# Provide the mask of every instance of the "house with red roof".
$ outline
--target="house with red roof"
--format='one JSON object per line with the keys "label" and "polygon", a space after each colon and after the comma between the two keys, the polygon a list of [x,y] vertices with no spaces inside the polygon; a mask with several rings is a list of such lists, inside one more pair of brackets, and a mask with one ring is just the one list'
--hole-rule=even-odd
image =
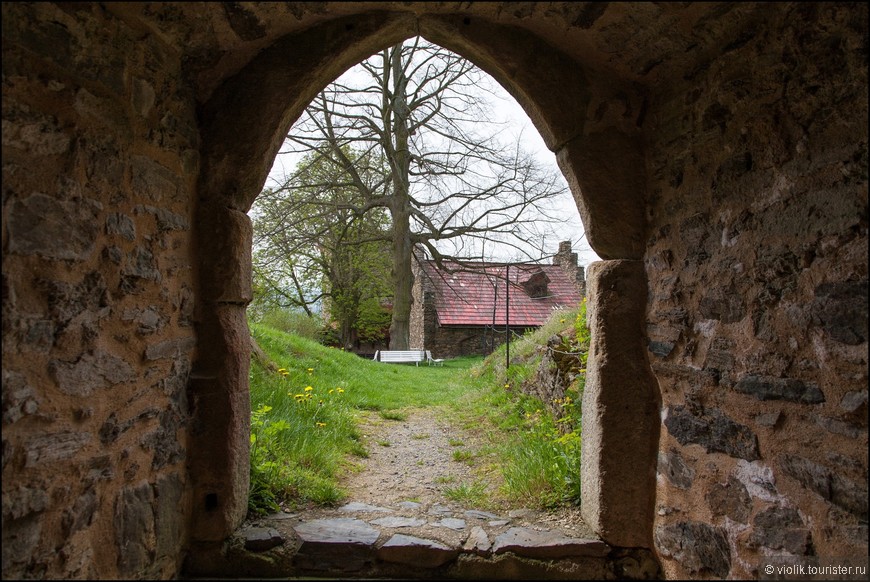
{"label": "house with red roof", "polygon": [[448,263],[442,269],[432,260],[418,257],[415,270],[414,297],[411,318],[411,346],[431,351],[435,358],[449,358],[468,355],[487,355],[506,340],[508,329],[512,335],[521,335],[544,324],[555,310],[577,306],[585,294],[584,268],[577,265],[577,254],[572,252],[570,241],[561,242],[552,264],[486,263],[465,264]]}

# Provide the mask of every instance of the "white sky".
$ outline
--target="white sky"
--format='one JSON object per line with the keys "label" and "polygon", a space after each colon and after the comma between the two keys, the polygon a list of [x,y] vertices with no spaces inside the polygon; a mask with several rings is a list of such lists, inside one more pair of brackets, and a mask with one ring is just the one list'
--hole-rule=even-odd
{"label": "white sky", "polygon": [[[542,139],[529,118],[517,102],[495,81],[488,77],[494,92],[484,91],[485,98],[491,102],[495,121],[509,122],[510,134],[521,141],[523,148],[528,152],[534,154],[542,166],[553,169],[561,180],[566,189],[565,194],[554,201],[554,205],[564,219],[557,227],[557,235],[552,241],[548,241],[548,251],[554,253],[558,250],[559,241],[573,240],[573,251],[577,253],[579,265],[586,266],[592,262],[600,260],[598,256],[589,246],[584,236],[584,229],[579,213],[556,162],[555,155],[546,148]],[[292,173],[298,160],[298,156],[278,154],[266,183],[267,187],[283,181],[283,177]]]}

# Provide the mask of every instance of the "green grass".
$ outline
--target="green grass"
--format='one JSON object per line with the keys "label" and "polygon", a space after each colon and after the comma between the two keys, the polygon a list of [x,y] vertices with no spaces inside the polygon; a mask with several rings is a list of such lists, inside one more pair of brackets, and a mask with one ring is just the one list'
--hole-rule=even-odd
{"label": "green grass", "polygon": [[452,454],[452,460],[459,462],[465,462],[469,464],[472,464],[475,455],[471,452],[466,450],[454,450]]}
{"label": "green grass", "polygon": [[407,413],[398,411],[390,410],[386,411],[382,410],[378,413],[380,417],[387,420],[399,421],[403,421],[407,419]]}
{"label": "green grass", "polygon": [[445,489],[445,496],[456,502],[467,506],[476,507],[483,507],[488,505],[490,501],[488,498],[487,488],[485,484],[479,481],[469,484],[462,483],[454,487],[449,487]]}
{"label": "green grass", "polygon": [[252,360],[250,375],[252,418],[251,441],[251,492],[248,509],[259,514],[276,510],[280,501],[292,507],[314,505],[335,505],[346,495],[337,486],[338,478],[347,463],[346,458],[368,456],[357,428],[357,416],[363,410],[377,410],[382,418],[405,421],[407,414],[402,409],[444,405],[466,391],[462,373],[482,358],[466,358],[436,367],[412,367],[391,365],[373,361],[259,324],[251,324],[251,331],[258,343],[279,368],[277,373]]}
{"label": "green grass", "polygon": [[[365,411],[375,411],[385,420],[406,421],[410,409],[436,407],[480,438],[484,445],[453,450],[452,459],[472,465],[478,478],[473,485],[460,484],[450,489],[451,499],[481,506],[494,504],[493,493],[506,503],[546,507],[579,501],[579,468],[580,458],[579,403],[583,385],[581,377],[561,406],[564,414],[554,417],[539,400],[523,394],[517,387],[534,379],[538,349],[554,333],[571,327],[578,312],[556,314],[546,327],[511,344],[512,366],[505,371],[504,346],[487,358],[459,358],[445,361],[443,366],[402,366],[371,361],[261,324],[250,324],[253,336],[279,369],[276,373],[252,360],[250,376],[252,414],[250,511],[260,514],[276,510],[280,503],[293,508],[315,505],[336,505],[346,494],[336,485],[343,471],[358,470],[351,459],[369,456],[356,423]],[[451,447],[465,446],[463,440],[453,438],[448,442]],[[588,343],[588,331],[583,328],[580,337]],[[420,434],[411,437],[419,441],[429,436]],[[389,441],[380,441],[379,446],[390,446]]]}
{"label": "green grass", "polygon": [[499,491],[506,499],[514,503],[545,508],[580,502],[580,451],[581,445],[580,422],[580,403],[585,382],[585,368],[565,393],[566,397],[553,402],[550,411],[540,399],[528,395],[520,389],[524,384],[535,382],[535,374],[542,361],[540,346],[557,332],[566,338],[563,350],[581,352],[580,360],[584,369],[589,343],[584,304],[578,309],[556,313],[543,327],[511,343],[511,367],[505,368],[505,346],[500,347],[480,364],[472,368],[471,374],[486,388],[469,392],[452,405],[453,419],[468,430],[477,432],[487,444],[476,453],[476,465],[493,471],[501,480]]}

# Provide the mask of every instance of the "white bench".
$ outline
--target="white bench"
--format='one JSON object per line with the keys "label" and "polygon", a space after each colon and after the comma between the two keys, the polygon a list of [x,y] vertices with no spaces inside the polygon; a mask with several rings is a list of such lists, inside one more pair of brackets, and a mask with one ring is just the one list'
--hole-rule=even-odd
{"label": "white bench", "polygon": [[430,365],[443,365],[444,359],[437,359],[432,357],[431,352],[432,351],[426,350],[426,354],[427,364]]}
{"label": "white bench", "polygon": [[414,363],[418,366],[420,362],[427,361],[427,352],[423,350],[380,350],[375,353],[373,360],[388,363]]}

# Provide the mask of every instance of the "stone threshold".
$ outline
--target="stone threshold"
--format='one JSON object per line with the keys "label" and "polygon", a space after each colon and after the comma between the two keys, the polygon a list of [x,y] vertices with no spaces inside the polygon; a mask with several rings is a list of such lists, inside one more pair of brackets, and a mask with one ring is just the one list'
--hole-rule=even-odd
{"label": "stone threshold", "polygon": [[295,513],[277,513],[246,523],[222,544],[195,546],[191,551],[185,567],[185,578],[250,578],[431,579],[564,579],[654,579],[660,576],[659,566],[648,550],[615,548],[598,539],[577,536],[575,532],[535,522],[536,511],[516,510],[504,515],[437,504],[426,505],[405,500],[392,507],[355,502],[333,509],[319,509]]}

